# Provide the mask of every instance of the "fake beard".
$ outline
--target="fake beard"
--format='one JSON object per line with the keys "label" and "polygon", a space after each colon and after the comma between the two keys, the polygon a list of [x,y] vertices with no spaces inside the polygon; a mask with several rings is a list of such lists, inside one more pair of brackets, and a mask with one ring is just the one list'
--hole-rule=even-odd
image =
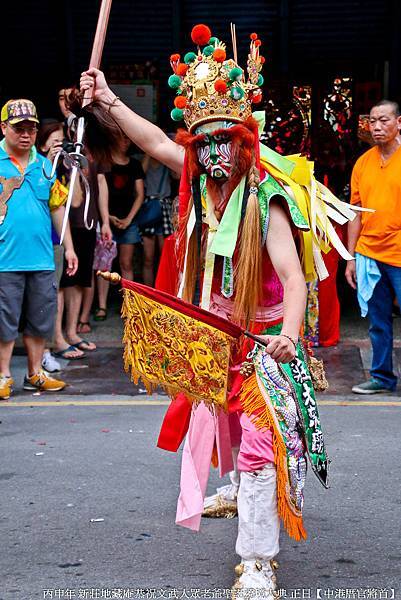
{"label": "fake beard", "polygon": [[232,141],[226,141],[221,143],[217,143],[215,151],[217,158],[212,162],[210,154],[210,145],[200,146],[197,150],[199,163],[203,166],[207,174],[217,181],[226,181],[230,176],[232,169]]}

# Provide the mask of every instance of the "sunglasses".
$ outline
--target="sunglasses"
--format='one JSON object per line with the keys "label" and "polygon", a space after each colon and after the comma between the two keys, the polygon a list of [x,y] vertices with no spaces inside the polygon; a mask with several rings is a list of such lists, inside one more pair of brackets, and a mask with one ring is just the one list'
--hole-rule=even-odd
{"label": "sunglasses", "polygon": [[34,126],[29,126],[29,127],[17,125],[13,125],[9,124],[9,125],[14,132],[18,135],[22,135],[26,133],[31,136],[35,135],[38,131],[38,127]]}

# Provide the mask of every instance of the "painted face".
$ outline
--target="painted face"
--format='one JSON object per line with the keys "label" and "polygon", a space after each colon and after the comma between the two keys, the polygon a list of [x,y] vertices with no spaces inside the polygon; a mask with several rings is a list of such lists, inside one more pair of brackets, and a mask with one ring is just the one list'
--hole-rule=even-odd
{"label": "painted face", "polygon": [[198,143],[197,153],[199,162],[204,168],[207,174],[216,180],[225,181],[230,177],[232,166],[232,143],[229,134],[224,132],[235,125],[233,123],[223,121],[209,124],[199,127],[196,131],[196,135],[203,134],[205,138]]}

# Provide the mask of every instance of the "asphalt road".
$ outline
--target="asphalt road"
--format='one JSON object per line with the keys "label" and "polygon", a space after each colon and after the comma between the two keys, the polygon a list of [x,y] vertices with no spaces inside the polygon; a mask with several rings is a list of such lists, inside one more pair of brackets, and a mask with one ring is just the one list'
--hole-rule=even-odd
{"label": "asphalt road", "polygon": [[[203,520],[200,533],[196,534],[174,525],[175,510],[179,481],[179,456],[156,449],[155,444],[167,397],[155,397],[153,402],[142,396],[129,397],[88,395],[83,398],[75,396],[45,397],[28,395],[0,408],[0,537],[0,599],[78,598],[225,597],[225,591],[233,584],[233,568],[238,560],[234,552],[236,520]],[[305,543],[295,543],[282,533],[278,584],[283,598],[400,598],[401,558],[400,435],[401,401],[396,396],[378,398],[383,404],[324,405],[321,409],[332,464],[330,490],[323,489],[310,471],[306,489],[305,522],[309,537]],[[214,471],[210,480],[210,492],[219,482]]]}

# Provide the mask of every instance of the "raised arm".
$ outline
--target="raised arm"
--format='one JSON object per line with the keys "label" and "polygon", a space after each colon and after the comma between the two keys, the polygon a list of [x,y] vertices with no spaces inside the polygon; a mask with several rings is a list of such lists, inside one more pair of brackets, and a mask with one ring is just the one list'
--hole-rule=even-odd
{"label": "raised arm", "polygon": [[99,101],[110,114],[114,120],[129,138],[146,153],[158,160],[174,171],[181,173],[184,160],[184,150],[169,138],[160,128],[138,115],[126,106],[112,91],[108,86],[103,73],[99,70],[94,68],[82,73],[80,83],[81,91],[92,95],[93,100]]}

